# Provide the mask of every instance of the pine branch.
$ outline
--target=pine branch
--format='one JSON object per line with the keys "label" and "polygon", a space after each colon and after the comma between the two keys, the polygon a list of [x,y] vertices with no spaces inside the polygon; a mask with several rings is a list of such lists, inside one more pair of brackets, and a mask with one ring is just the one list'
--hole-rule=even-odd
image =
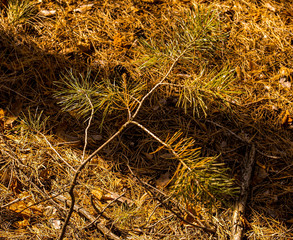
{"label": "pine branch", "polygon": [[[193,26],[186,23],[179,24],[182,28],[183,32],[181,31],[176,40],[170,40],[170,44],[165,44],[167,47],[165,52],[161,52],[159,55],[172,62],[166,73],[150,90],[142,96],[136,97],[136,94],[142,94],[142,89],[137,85],[132,89],[128,89],[125,79],[122,85],[115,85],[108,80],[104,80],[97,85],[91,85],[88,78],[89,73],[84,80],[81,75],[81,82],[70,72],[69,76],[61,92],[55,94],[60,100],[66,110],[80,110],[83,115],[87,114],[91,109],[91,117],[93,113],[93,108],[104,111],[101,125],[108,114],[115,110],[128,111],[128,119],[120,128],[120,129],[83,161],[76,171],[68,191],[71,198],[71,204],[59,238],[59,240],[63,239],[66,229],[75,205],[75,197],[73,192],[79,176],[81,172],[88,162],[116,137],[121,134],[124,129],[130,124],[134,124],[142,129],[168,149],[180,162],[178,167],[174,176],[179,172],[183,172],[186,170],[193,174],[195,171],[185,162],[188,160],[196,159],[197,155],[196,151],[192,150],[188,153],[186,149],[180,150],[182,141],[172,147],[170,143],[163,141],[153,133],[135,120],[147,98],[156,91],[159,86],[163,85],[180,59],[185,59],[190,60],[196,51],[204,51],[209,50],[213,51],[214,47],[213,43],[220,39],[219,35],[213,36],[212,32],[217,28],[214,13],[202,14],[199,9],[196,14],[191,16]],[[192,179],[196,186],[209,193],[197,178],[193,176]],[[194,26],[200,27],[193,32]],[[160,65],[164,67],[165,61]],[[134,112],[131,110],[136,106]],[[155,56],[156,63],[159,63]],[[155,54],[158,49],[154,49]],[[84,153],[86,148],[85,142]],[[181,168],[183,165],[183,171]]]}
{"label": "pine branch", "polygon": [[105,142],[83,161],[76,171],[72,181],[68,192],[71,198],[71,202],[69,211],[68,212],[59,237],[59,240],[63,240],[66,230],[66,228],[68,224],[74,209],[75,203],[74,189],[76,185],[77,181],[78,178],[84,168],[92,159],[95,155],[96,155],[115,138],[130,124],[132,123],[132,121],[137,115],[141,109],[142,106],[144,102],[151,93],[154,92],[157,87],[165,80],[172,70],[176,63],[179,59],[179,57],[178,57],[171,66],[168,71],[162,79],[143,97],[138,106],[135,112],[128,121],[125,122],[116,133],[115,133]]}
{"label": "pine branch", "polygon": [[[181,133],[175,133],[171,138],[164,141],[162,140],[144,126],[135,121],[130,121],[142,129],[170,151],[179,162],[176,170],[172,177],[166,185],[169,185],[176,177],[176,181],[173,187],[173,192],[178,196],[182,196],[186,199],[193,201],[196,199],[200,201],[207,200],[207,199],[215,201],[218,199],[218,196],[227,195],[234,195],[238,189],[234,185],[234,181],[227,176],[226,171],[227,169],[221,164],[213,162],[217,157],[199,157],[200,152],[198,148],[194,148],[194,140],[190,138],[188,139],[178,139]],[[156,151],[161,150],[160,146]],[[175,143],[176,139],[178,143]]]}

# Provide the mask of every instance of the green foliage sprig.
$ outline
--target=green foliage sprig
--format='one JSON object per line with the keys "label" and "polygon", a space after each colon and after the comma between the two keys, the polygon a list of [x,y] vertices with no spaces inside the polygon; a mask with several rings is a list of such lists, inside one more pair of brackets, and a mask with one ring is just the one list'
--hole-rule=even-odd
{"label": "green foliage sprig", "polygon": [[102,117],[100,126],[101,128],[105,119],[109,114],[120,114],[129,109],[130,110],[137,106],[138,101],[143,97],[142,93],[145,88],[145,84],[141,81],[133,80],[130,84],[124,75],[123,78],[123,83],[108,79],[103,78],[99,79],[97,75],[91,80],[91,72],[89,69],[84,77],[82,74],[75,74],[72,69],[67,71],[67,73],[63,75],[60,81],[55,83],[58,87],[58,91],[56,91],[55,96],[63,107],[63,111],[73,111],[77,117],[87,116],[91,111],[91,107],[88,100],[85,96],[88,96],[93,105],[95,112],[102,112]]}
{"label": "green foliage sprig", "polygon": [[198,201],[206,203],[212,203],[219,200],[221,201],[228,196],[232,197],[239,192],[239,188],[236,186],[234,181],[228,176],[227,172],[228,170],[223,163],[217,162],[218,156],[212,157],[200,157],[200,148],[195,148],[195,140],[192,138],[188,138],[182,137],[182,132],[178,131],[172,136],[163,141],[167,144],[157,149],[156,152],[168,146],[167,150],[172,149],[173,156],[181,161],[173,177],[175,180],[172,190],[174,195],[179,198],[183,197],[186,202],[193,203],[194,201]]}
{"label": "green foliage sprig", "polygon": [[204,64],[208,61],[220,55],[223,50],[223,42],[227,39],[228,33],[226,33],[221,30],[220,23],[218,19],[218,14],[210,8],[204,9],[194,6],[191,10],[187,12],[185,20],[177,19],[173,27],[167,27],[163,28],[160,35],[147,40],[142,39],[141,44],[143,47],[143,51],[144,57],[140,59],[141,64],[140,69],[155,67],[155,66],[161,69],[171,60],[173,60],[184,52],[184,54],[180,59],[179,63],[184,62],[193,65]]}
{"label": "green foliage sprig", "polygon": [[176,106],[182,107],[187,114],[188,109],[192,108],[193,115],[197,115],[199,118],[201,111],[202,111],[206,117],[207,113],[208,107],[210,103],[216,103],[219,105],[225,105],[229,108],[229,104],[228,100],[231,93],[237,93],[231,90],[230,86],[234,79],[234,71],[229,69],[228,67],[225,67],[218,72],[215,69],[207,73],[206,69],[201,70],[198,75],[193,75],[190,77],[183,80],[181,84],[171,84],[182,89],[179,92],[179,98]]}
{"label": "green foliage sprig", "polygon": [[23,24],[28,24],[33,25],[33,22],[38,18],[37,15],[38,12],[36,7],[35,4],[28,0],[11,0],[9,1],[8,2],[8,6],[6,10],[7,18],[10,24],[17,26]]}

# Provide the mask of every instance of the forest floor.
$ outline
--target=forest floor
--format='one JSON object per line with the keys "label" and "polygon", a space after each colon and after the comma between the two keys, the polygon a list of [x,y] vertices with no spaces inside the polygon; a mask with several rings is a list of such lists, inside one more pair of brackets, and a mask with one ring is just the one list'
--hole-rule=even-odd
{"label": "forest floor", "polygon": [[[284,0],[235,0],[126,0],[86,1],[60,0],[0,1],[0,239],[59,239],[72,199],[69,189],[74,186],[74,209],[64,232],[66,239],[235,239],[238,233],[242,239],[293,239],[293,94],[293,2]],[[245,212],[238,214],[235,210],[242,201]],[[216,176],[216,166],[225,166],[225,171]],[[234,182],[227,181],[219,183],[219,178],[225,175]],[[208,190],[201,184],[208,184]],[[73,183],[74,175],[78,179]]]}

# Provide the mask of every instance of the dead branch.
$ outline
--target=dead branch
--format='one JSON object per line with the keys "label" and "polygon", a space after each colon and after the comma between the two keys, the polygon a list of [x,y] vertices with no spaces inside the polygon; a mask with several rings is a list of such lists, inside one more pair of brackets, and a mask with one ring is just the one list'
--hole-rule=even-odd
{"label": "dead branch", "polygon": [[245,167],[242,178],[241,189],[239,200],[236,202],[232,220],[232,226],[231,239],[234,240],[241,240],[243,234],[244,224],[242,220],[245,213],[246,202],[247,202],[249,192],[249,188],[251,180],[252,173],[255,161],[255,157],[256,149],[254,144],[252,144],[250,150],[247,149],[247,150],[245,158]]}

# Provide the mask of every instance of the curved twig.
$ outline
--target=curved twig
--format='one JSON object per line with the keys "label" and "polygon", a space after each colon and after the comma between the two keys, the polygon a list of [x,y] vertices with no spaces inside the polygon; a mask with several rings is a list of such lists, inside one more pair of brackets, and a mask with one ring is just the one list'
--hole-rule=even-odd
{"label": "curved twig", "polygon": [[77,180],[81,172],[88,162],[90,162],[95,155],[97,154],[117,136],[130,124],[130,121],[127,121],[126,123],[122,125],[118,131],[114,134],[104,143],[89,156],[84,160],[84,162],[80,165],[76,171],[71,184],[70,187],[69,191],[68,191],[71,198],[71,202],[69,212],[68,210],[67,216],[62,228],[59,238],[59,240],[62,240],[64,237],[66,230],[67,224],[68,226],[69,221],[74,209],[75,202],[74,189],[76,185]]}

